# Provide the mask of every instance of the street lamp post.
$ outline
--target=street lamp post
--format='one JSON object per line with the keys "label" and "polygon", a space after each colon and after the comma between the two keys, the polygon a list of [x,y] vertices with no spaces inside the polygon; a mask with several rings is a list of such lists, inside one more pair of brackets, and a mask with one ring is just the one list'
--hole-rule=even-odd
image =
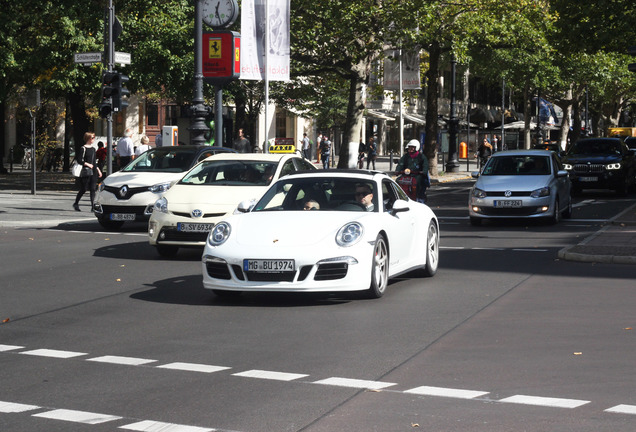
{"label": "street lamp post", "polygon": [[[210,130],[205,122],[206,118],[209,114],[209,108],[205,103],[203,93],[203,87],[202,44],[202,0],[195,0],[194,46],[195,56],[195,66],[193,88],[193,96],[191,109],[190,136],[190,143],[194,145],[201,145],[205,144],[205,134]],[[221,127],[215,124],[215,128]],[[222,143],[216,143],[218,146]]]}
{"label": "street lamp post", "polygon": [[446,164],[446,172],[459,172],[459,164],[457,150],[457,128],[458,124],[456,94],[456,60],[453,53],[451,61],[451,100],[449,124],[449,158]]}

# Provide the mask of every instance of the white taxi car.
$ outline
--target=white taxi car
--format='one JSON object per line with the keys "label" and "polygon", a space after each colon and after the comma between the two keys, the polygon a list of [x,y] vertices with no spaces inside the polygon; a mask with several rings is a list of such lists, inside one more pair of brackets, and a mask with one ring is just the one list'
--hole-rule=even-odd
{"label": "white taxi car", "polygon": [[174,256],[180,247],[204,247],[208,234],[217,222],[233,213],[241,201],[260,198],[273,181],[292,172],[316,169],[314,165],[299,154],[233,154],[227,153],[209,157],[187,173],[156,201],[149,221],[148,230],[150,244],[156,247],[159,254],[166,257]]}
{"label": "white taxi car", "polygon": [[186,145],[186,146],[169,146],[153,148],[137,157],[119,171],[110,175],[100,184],[93,208],[93,212],[102,226],[108,229],[119,229],[125,222],[142,221],[148,221],[155,201],[176,181],[187,171],[199,162],[214,154],[221,153],[236,152],[230,148],[203,145],[199,146]]}

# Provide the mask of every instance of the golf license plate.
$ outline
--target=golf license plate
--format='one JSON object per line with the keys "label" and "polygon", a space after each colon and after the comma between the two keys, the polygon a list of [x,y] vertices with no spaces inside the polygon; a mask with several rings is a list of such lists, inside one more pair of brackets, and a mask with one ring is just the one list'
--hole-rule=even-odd
{"label": "golf license plate", "polygon": [[177,223],[177,231],[182,232],[207,232],[211,231],[214,224],[210,223]]}
{"label": "golf license plate", "polygon": [[114,221],[134,221],[135,219],[135,214],[133,213],[131,214],[127,213],[121,214],[123,213],[114,213],[110,215],[110,219]]}
{"label": "golf license plate", "polygon": [[518,208],[522,207],[522,201],[520,200],[498,200],[494,201],[494,207],[499,208]]}
{"label": "golf license plate", "polygon": [[244,259],[243,264],[243,271],[266,272],[274,272],[272,273],[291,271],[295,271],[295,261],[292,259]]}

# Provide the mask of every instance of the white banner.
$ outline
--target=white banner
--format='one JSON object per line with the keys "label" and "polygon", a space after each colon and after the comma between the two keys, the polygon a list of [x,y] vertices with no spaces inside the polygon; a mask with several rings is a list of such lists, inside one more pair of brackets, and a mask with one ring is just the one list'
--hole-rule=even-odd
{"label": "white banner", "polygon": [[[265,80],[265,64],[267,64],[267,79],[271,81],[289,81],[290,58],[290,0],[243,0],[241,15],[241,67],[240,80]],[[266,15],[268,19],[268,46],[265,50],[265,43]],[[264,11],[267,6],[268,12]]]}
{"label": "white banner", "polygon": [[[420,62],[419,49],[412,51],[404,51],[402,54],[402,89],[405,90],[421,89],[420,76]],[[399,77],[399,50],[386,51],[386,57],[384,61],[384,90],[399,90],[399,86],[400,82]]]}

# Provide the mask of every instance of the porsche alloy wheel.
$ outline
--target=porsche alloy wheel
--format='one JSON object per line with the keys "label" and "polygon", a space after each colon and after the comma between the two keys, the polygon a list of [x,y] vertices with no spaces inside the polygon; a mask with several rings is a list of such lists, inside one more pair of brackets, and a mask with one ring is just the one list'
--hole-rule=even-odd
{"label": "porsche alloy wheel", "polygon": [[434,275],[437,271],[439,263],[439,231],[437,226],[434,221],[431,220],[427,231],[426,250],[426,263],[423,269],[426,276],[430,277]]}
{"label": "porsche alloy wheel", "polygon": [[367,293],[370,298],[379,298],[383,296],[386,290],[388,284],[389,262],[389,258],[388,249],[385,238],[381,235],[378,235],[374,246],[371,273],[371,283]]}

